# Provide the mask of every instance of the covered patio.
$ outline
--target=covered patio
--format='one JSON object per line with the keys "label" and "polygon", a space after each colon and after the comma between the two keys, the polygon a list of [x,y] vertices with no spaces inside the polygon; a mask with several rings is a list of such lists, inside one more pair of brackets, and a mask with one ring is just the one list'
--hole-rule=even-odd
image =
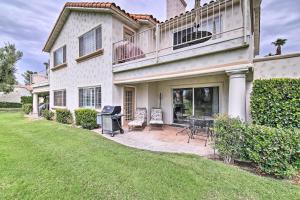
{"label": "covered patio", "polygon": [[158,152],[182,153],[193,154],[206,157],[213,157],[215,156],[213,147],[213,143],[210,139],[205,147],[205,142],[206,138],[201,135],[197,136],[188,143],[188,135],[184,132],[178,133],[184,128],[166,125],[161,129],[152,129],[150,130],[148,126],[142,130],[138,130],[128,131],[127,127],[124,128],[125,134],[117,134],[113,137],[109,134],[101,134],[101,131],[98,129],[93,131],[100,134],[104,137],[108,139],[124,145],[130,147]]}

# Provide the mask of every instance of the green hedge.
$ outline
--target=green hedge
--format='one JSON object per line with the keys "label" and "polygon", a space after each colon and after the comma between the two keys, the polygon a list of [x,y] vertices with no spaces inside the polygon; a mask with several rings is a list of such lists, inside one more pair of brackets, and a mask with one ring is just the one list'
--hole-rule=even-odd
{"label": "green hedge", "polygon": [[22,106],[22,104],[20,103],[4,102],[0,102],[0,108],[21,108]]}
{"label": "green hedge", "polygon": [[41,116],[48,120],[52,120],[54,116],[54,112],[47,110],[42,110],[41,114],[43,115]]}
{"label": "green hedge", "polygon": [[86,129],[90,129],[90,130],[98,127],[96,119],[97,117],[97,112],[95,110],[89,109],[77,109],[79,110],[75,110],[75,117],[76,125],[81,126]]}
{"label": "green hedge", "polygon": [[0,112],[20,112],[23,110],[20,108],[0,108]]}
{"label": "green hedge", "polygon": [[215,125],[214,125],[216,129],[215,133],[215,146],[218,151],[220,155],[224,160],[224,162],[229,163],[233,160],[235,159],[239,159],[244,156],[242,151],[241,151],[243,144],[243,134],[245,131],[246,127],[239,119],[235,118],[229,118],[228,116],[224,115],[220,115],[215,122]]}
{"label": "green hedge", "polygon": [[71,124],[73,121],[72,113],[67,109],[57,109],[56,112],[56,121],[60,123],[67,124]]}
{"label": "green hedge", "polygon": [[280,177],[291,177],[296,174],[299,169],[299,165],[300,159],[299,155],[300,151],[300,130],[298,129],[275,128],[259,125],[247,124],[242,122],[238,119],[232,119],[226,116],[219,116],[216,121],[215,126],[215,146],[224,161],[228,162],[232,159],[246,160],[256,164],[261,171],[262,172]]}
{"label": "green hedge", "polygon": [[268,80],[255,80],[253,86],[253,91],[251,97],[251,112],[253,123],[267,126],[276,127],[300,128],[300,79],[270,79]]}
{"label": "green hedge", "polygon": [[33,97],[31,96],[22,96],[21,99],[21,104],[32,104],[33,102]]}
{"label": "green hedge", "polygon": [[32,104],[23,104],[22,107],[23,112],[26,114],[30,114],[31,113],[33,109]]}

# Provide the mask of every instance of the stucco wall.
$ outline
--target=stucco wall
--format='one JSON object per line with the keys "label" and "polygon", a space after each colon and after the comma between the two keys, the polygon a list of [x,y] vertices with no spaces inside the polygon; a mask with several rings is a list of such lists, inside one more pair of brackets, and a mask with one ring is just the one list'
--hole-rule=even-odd
{"label": "stucco wall", "polygon": [[148,112],[148,119],[150,116],[150,111],[152,107],[159,107],[159,94],[162,93],[162,99],[161,106],[163,111],[164,123],[169,124],[173,123],[173,110],[172,89],[177,88],[200,87],[204,87],[219,86],[219,93],[220,97],[219,105],[220,113],[226,113],[228,109],[228,76],[225,74],[221,75],[218,75],[188,78],[181,79],[177,79],[165,81],[146,83],[136,84],[137,92],[137,107],[146,107]]}
{"label": "stucco wall", "polygon": [[299,53],[297,54],[290,54],[279,56],[275,56],[263,58],[259,58],[254,60],[254,79],[260,79],[281,78],[300,78],[300,55]]}
{"label": "stucco wall", "polygon": [[[67,46],[67,67],[54,71],[50,71],[50,107],[53,108],[53,91],[56,90],[66,89],[67,93],[67,108],[73,110],[77,108],[79,103],[78,92],[78,87],[95,86],[101,85],[102,91],[102,105],[111,105],[113,101],[113,96],[115,88],[112,83],[112,72],[111,68],[112,64],[112,52],[111,48],[112,40],[112,19],[111,15],[97,13],[77,12],[72,12],[68,18],[60,34],[51,50],[50,57],[51,63],[50,67],[53,67],[53,51],[65,45]],[[104,51],[103,55],[78,63],[74,60],[79,57],[79,36],[100,25],[102,26],[102,43]]]}
{"label": "stucco wall", "polygon": [[[114,81],[119,82],[117,81],[122,81],[126,80],[131,81],[138,78],[152,78],[156,76],[159,76],[171,74],[180,74],[188,71],[199,70],[218,67],[216,65],[222,65],[230,63],[239,62],[241,61],[250,63],[251,61],[249,57],[249,48],[240,48],[242,49],[224,51],[219,53],[215,53],[198,57],[194,57],[187,59],[178,60],[173,62],[163,63],[162,64],[158,63],[154,65],[143,68],[139,68],[127,71],[117,72],[114,73]],[[172,57],[171,60],[178,58],[183,53],[177,53],[179,54],[169,55]]]}
{"label": "stucco wall", "polygon": [[26,89],[27,88],[21,87],[15,87],[13,91],[7,94],[2,93],[4,92],[0,92],[0,102],[7,102],[20,103],[21,101],[21,97],[24,96],[31,96],[31,92]]}

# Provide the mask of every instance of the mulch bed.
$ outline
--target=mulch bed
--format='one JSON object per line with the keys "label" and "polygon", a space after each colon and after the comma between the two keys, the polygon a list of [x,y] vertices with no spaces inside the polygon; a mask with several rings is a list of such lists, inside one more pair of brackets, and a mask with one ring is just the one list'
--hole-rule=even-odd
{"label": "mulch bed", "polygon": [[[244,170],[255,174],[258,175],[266,177],[275,178],[273,179],[278,179],[277,177],[270,175],[264,173],[259,170],[257,166],[250,162],[244,161],[235,160],[234,163],[229,164],[236,167],[237,167]],[[293,184],[300,185],[300,171],[294,178],[290,180]],[[219,161],[223,162],[223,161],[220,157],[216,156],[212,157],[210,157],[210,159]]]}

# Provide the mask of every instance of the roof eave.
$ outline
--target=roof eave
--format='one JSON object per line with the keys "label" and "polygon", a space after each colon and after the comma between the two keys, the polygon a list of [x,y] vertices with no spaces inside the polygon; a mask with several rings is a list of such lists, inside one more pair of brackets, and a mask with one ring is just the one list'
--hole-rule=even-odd
{"label": "roof eave", "polygon": [[112,14],[118,18],[131,24],[134,28],[138,28],[139,26],[139,22],[133,19],[116,8],[115,7],[107,8],[95,8],[75,7],[64,7],[64,8],[61,12],[51,32],[43,49],[43,51],[48,53],[50,52],[53,45],[61,30],[71,11],[77,11],[92,12],[96,12],[107,13]]}

